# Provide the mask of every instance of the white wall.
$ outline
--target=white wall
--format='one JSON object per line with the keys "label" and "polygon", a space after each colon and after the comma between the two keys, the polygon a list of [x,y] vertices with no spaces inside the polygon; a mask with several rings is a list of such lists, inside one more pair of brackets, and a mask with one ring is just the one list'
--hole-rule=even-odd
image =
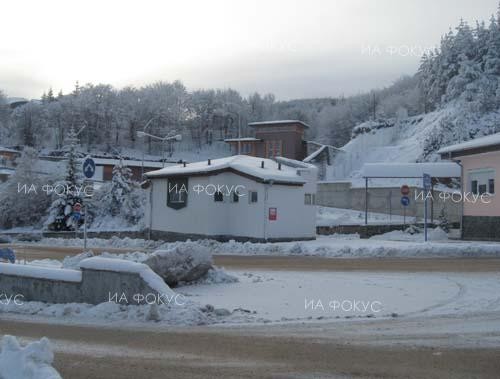
{"label": "white wall", "polygon": [[[152,179],[152,194],[153,203],[152,230],[166,231],[179,233],[209,235],[222,235],[240,237],[263,238],[310,238],[315,236],[315,228],[316,206],[304,205],[304,193],[316,193],[315,180],[303,186],[290,186],[262,184],[236,174],[227,172],[211,176],[189,177],[188,182],[188,197],[187,206],[178,210],[167,207],[166,203],[168,186],[167,179]],[[199,185],[205,188],[208,184],[234,186],[244,186],[243,194],[236,203],[231,201],[231,196],[225,196],[223,202],[215,202],[213,196],[204,192],[198,194],[193,191],[194,186]],[[278,216],[276,221],[268,221],[268,209],[271,207],[277,208]],[[250,203],[248,194],[250,190],[256,190],[258,194],[258,203]],[[305,179],[315,178],[316,172],[305,174]],[[146,219],[149,220],[149,204]]]}

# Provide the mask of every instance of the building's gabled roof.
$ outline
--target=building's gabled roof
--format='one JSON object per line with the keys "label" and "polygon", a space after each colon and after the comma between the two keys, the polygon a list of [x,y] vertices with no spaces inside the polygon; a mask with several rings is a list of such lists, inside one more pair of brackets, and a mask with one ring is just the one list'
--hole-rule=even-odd
{"label": "building's gabled roof", "polygon": [[247,125],[252,127],[259,126],[270,126],[274,125],[293,124],[300,124],[306,128],[310,128],[310,126],[302,121],[298,120],[273,120],[275,121],[270,121],[252,122]]}
{"label": "building's gabled roof", "polygon": [[[221,172],[229,171],[249,177],[257,181],[266,183],[302,185],[307,182],[297,173],[297,169],[285,165],[281,165],[281,169],[276,161],[270,159],[260,158],[243,155],[237,155],[233,156],[211,160],[209,165],[208,160],[199,162],[190,163],[185,166],[182,164],[171,166],[159,170],[146,173],[146,176],[151,179],[158,178],[181,176],[215,175]],[[264,161],[264,168],[260,167]]]}
{"label": "building's gabled roof", "polygon": [[424,173],[436,178],[452,178],[461,176],[461,168],[456,162],[446,162],[411,163],[368,163],[364,164],[361,171],[361,175],[364,177],[373,178],[422,178]]}
{"label": "building's gabled roof", "polygon": [[456,153],[469,150],[479,149],[481,148],[498,146],[498,150],[500,150],[500,133],[496,133],[488,136],[478,138],[465,142],[445,147],[436,152],[441,155],[451,153]]}

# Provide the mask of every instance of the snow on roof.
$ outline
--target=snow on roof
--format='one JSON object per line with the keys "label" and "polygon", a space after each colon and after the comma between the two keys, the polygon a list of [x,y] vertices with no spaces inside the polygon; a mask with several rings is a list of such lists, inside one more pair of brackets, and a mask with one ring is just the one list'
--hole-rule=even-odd
{"label": "snow on roof", "polygon": [[13,264],[5,263],[0,263],[0,274],[34,278],[72,282],[81,282],[82,276],[81,271],[77,270],[45,267],[30,265]]}
{"label": "snow on roof", "polygon": [[25,98],[19,97],[11,97],[6,99],[7,104],[9,105],[21,102],[28,102],[29,100]]}
{"label": "snow on roof", "polygon": [[305,162],[279,156],[274,158],[276,162],[282,163],[284,165],[295,168],[310,168],[317,169],[315,168],[317,167],[312,164]]}
{"label": "snow on roof", "polygon": [[259,139],[251,137],[243,137],[241,138],[235,138],[225,139],[224,142],[237,142],[239,141],[244,142],[261,141],[261,139]]}
{"label": "snow on roof", "polygon": [[315,158],[328,147],[325,144],[308,156],[302,161],[307,162],[309,162]]}
{"label": "snow on roof", "polygon": [[[271,181],[275,182],[303,184],[307,182],[301,176],[297,174],[297,170],[286,165],[282,166],[280,171],[276,161],[270,159],[253,157],[244,155],[233,156],[212,160],[210,165],[205,161],[190,163],[185,166],[183,164],[167,167],[160,170],[145,173],[148,178],[166,177],[170,176],[204,174],[208,174],[211,172],[217,172],[227,169],[232,169],[239,172],[259,179],[265,182]],[[261,162],[264,162],[264,168],[261,168]]]}
{"label": "snow on roof", "polygon": [[488,136],[478,138],[465,142],[445,147],[437,151],[438,154],[442,154],[454,152],[483,147],[487,146],[500,145],[500,133],[496,133]]}
{"label": "snow on roof", "polygon": [[15,169],[13,169],[5,167],[0,167],[0,175],[12,175],[15,171]]}
{"label": "snow on roof", "polygon": [[[117,165],[120,163],[120,159],[106,158],[93,158],[96,165]],[[143,161],[139,160],[135,160],[123,159],[123,165],[130,167],[142,167]],[[144,167],[163,168],[164,166],[163,162],[154,161],[150,161],[144,160]],[[165,163],[166,166],[170,163]]]}
{"label": "snow on roof", "polygon": [[461,169],[459,165],[453,162],[437,162],[435,163],[368,163],[364,164],[361,171],[361,175],[364,177],[377,177],[412,178],[418,178],[422,177],[424,173],[428,174],[432,177],[440,178],[455,177],[461,177]]}
{"label": "snow on roof", "polygon": [[273,125],[288,124],[292,124],[297,123],[302,125],[307,128],[310,128],[310,126],[302,121],[298,120],[273,120],[275,121],[270,121],[252,122],[247,125],[250,126],[256,126]]}
{"label": "snow on roof", "polygon": [[145,264],[121,259],[111,258],[93,257],[82,260],[79,264],[80,269],[100,270],[102,271],[123,272],[139,274],[144,281],[154,290],[161,294],[166,294],[173,295],[174,293],[166,284],[161,277],[156,274],[150,267]]}
{"label": "snow on roof", "polygon": [[0,152],[5,152],[21,154],[21,152],[17,150],[9,148],[3,147],[0,146]]}

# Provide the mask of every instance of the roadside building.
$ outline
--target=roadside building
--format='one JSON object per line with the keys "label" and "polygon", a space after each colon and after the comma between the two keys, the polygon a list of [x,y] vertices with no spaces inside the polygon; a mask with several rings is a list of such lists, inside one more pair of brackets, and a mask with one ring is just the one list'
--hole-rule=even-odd
{"label": "roadside building", "polygon": [[300,120],[279,120],[275,121],[252,122],[247,125],[254,129],[254,137],[249,137],[225,139],[225,142],[230,144],[233,154],[242,154],[257,157],[268,158],[272,158],[280,156],[287,158],[298,160],[303,160],[306,156],[307,152],[306,141],[304,141],[304,136],[305,130],[310,126]]}
{"label": "roadside building", "polygon": [[[134,181],[142,181],[143,173],[156,170],[172,164],[173,163],[163,163],[158,161],[123,159],[123,165],[129,167]],[[102,182],[111,181],[113,176],[113,169],[115,166],[120,164],[120,159],[112,158],[93,158],[95,165],[95,173],[91,180],[94,182]],[[38,169],[42,173],[48,174],[56,172],[64,172],[66,165],[66,158],[63,156],[41,156]],[[83,157],[79,159],[83,164]]]}
{"label": "roadside building", "polygon": [[496,194],[495,186],[500,172],[500,133],[498,133],[440,149],[438,152],[442,159],[449,159],[459,162],[462,167],[462,180],[463,186],[462,191],[467,195],[464,199],[463,204],[462,238],[467,239],[477,239],[500,240],[500,200]]}
{"label": "roadside building", "polygon": [[[157,170],[166,166],[171,165],[171,163],[163,164],[163,162],[155,161],[144,161],[140,160],[122,159],[123,165],[128,167],[131,171],[133,180],[137,181],[141,181],[144,173]],[[93,180],[98,181],[111,181],[113,176],[113,169],[115,166],[120,164],[120,159],[102,158],[93,158],[96,166],[95,174]]]}
{"label": "roadside building", "polygon": [[148,226],[153,236],[169,239],[210,238],[221,240],[239,240],[268,241],[314,239],[316,210],[315,203],[317,168],[312,165],[297,161],[283,158],[274,160],[243,155],[238,155],[225,158],[172,166],[145,174],[149,181],[149,201],[146,218]]}
{"label": "roadside building", "polygon": [[3,182],[7,180],[9,176],[15,172],[16,160],[21,155],[20,151],[4,147],[0,147],[0,182]]}

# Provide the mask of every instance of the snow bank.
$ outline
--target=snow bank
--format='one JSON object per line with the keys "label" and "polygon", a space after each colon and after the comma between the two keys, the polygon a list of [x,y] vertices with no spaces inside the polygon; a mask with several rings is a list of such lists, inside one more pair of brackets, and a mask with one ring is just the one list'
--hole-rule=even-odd
{"label": "snow bank", "polygon": [[99,257],[83,259],[78,266],[82,269],[101,270],[106,271],[123,272],[139,274],[144,281],[154,290],[161,294],[174,296],[175,294],[156,273],[152,271],[150,267],[144,264],[120,259],[105,258]]}
{"label": "snow bank", "polygon": [[44,337],[39,341],[28,344],[26,347],[21,347],[15,337],[7,335],[3,337],[0,346],[0,378],[5,379],[61,379],[61,377],[55,369],[51,366],[54,358],[50,343],[48,339]]}
{"label": "snow bank", "polygon": [[144,263],[149,266],[152,270],[163,278],[168,285],[176,285],[180,282],[189,282],[197,280],[206,275],[213,263],[211,250],[195,242],[188,241],[184,243],[175,245],[165,250],[157,250],[146,259]]}
{"label": "snow bank", "polygon": [[81,272],[77,270],[73,270],[30,265],[0,263],[0,274],[20,276],[43,279],[71,282],[81,282],[82,278]]}

